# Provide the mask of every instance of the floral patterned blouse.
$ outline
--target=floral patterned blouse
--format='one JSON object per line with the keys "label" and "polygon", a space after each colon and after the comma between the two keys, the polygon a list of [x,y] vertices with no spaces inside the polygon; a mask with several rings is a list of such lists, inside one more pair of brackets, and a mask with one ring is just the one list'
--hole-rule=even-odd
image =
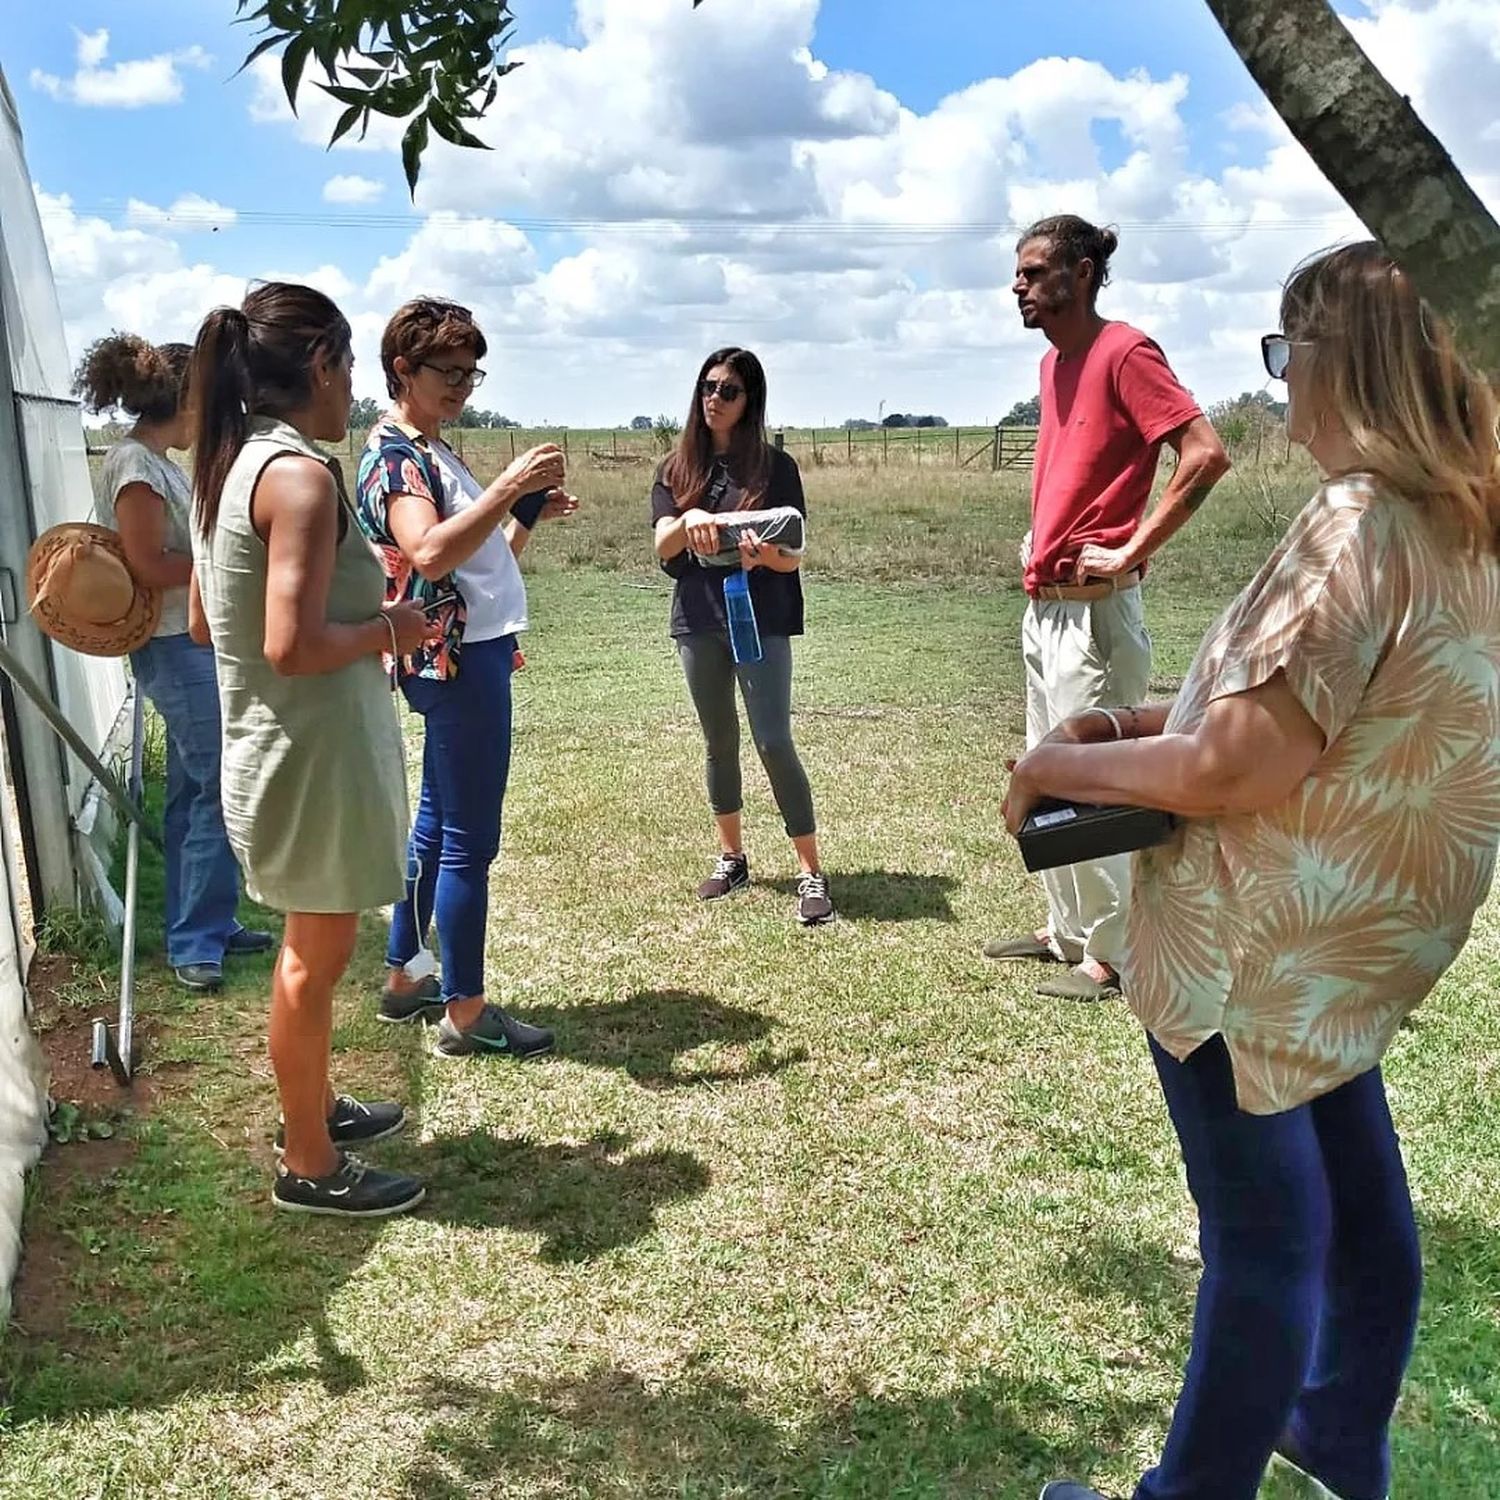
{"label": "floral patterned blouse", "polygon": [[1162,1046],[1180,1060],[1221,1032],[1231,1055],[1240,1107],[1253,1114],[1285,1112],[1377,1066],[1402,1018],[1423,999],[1461,949],[1491,882],[1500,830],[1500,562],[1463,555],[1437,535],[1415,507],[1384,492],[1366,475],[1325,484],[1306,507],[1260,572],[1205,638],[1168,719],[1165,732],[1192,732],[1214,700],[1259,686],[1279,670],[1324,735],[1326,751],[1303,783],[1280,805],[1257,813],[1185,821],[1172,843],[1137,854],[1123,981],[1132,1009]]}
{"label": "floral patterned blouse", "polygon": [[456,676],[467,614],[464,598],[452,573],[436,581],[425,579],[404,556],[389,529],[387,511],[391,496],[405,493],[430,500],[441,515],[443,492],[441,478],[430,443],[420,432],[387,416],[372,430],[359,463],[355,508],[360,526],[380,556],[387,577],[386,602],[410,601],[422,606],[441,627],[441,635],[435,644],[422,646],[395,665],[399,674],[443,680]]}

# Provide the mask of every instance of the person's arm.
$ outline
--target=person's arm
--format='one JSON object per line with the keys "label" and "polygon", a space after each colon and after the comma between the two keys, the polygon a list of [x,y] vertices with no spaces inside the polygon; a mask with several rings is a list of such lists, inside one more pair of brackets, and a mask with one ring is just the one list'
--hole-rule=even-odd
{"label": "person's arm", "polygon": [[1160,809],[1186,817],[1211,817],[1255,812],[1283,802],[1310,773],[1325,750],[1324,734],[1279,670],[1257,687],[1214,700],[1196,732],[1089,744],[1044,743],[1016,762],[1005,804],[1006,825],[1014,834],[1039,799],[1046,797],[1105,805],[1133,805]]}
{"label": "person's arm", "polygon": [[145,481],[134,481],[122,486],[115,498],[115,521],[131,575],[141,585],[151,588],[178,588],[187,585],[192,571],[191,554],[169,549],[166,544],[167,524],[167,501]]}
{"label": "person's arm", "polygon": [[337,552],[338,497],[333,477],[325,465],[312,458],[292,456],[273,460],[262,473],[253,501],[255,529],[266,538],[267,558],[264,653],[272,668],[281,676],[307,676],[335,672],[363,657],[391,648],[393,627],[397,655],[406,655],[434,635],[435,627],[414,604],[396,604],[366,621],[347,623],[329,621],[325,615]]}
{"label": "person's arm", "polygon": [[513,505],[528,493],[561,486],[564,476],[564,455],[558,446],[544,443],[518,456],[471,505],[454,515],[440,520],[435,496],[393,490],[386,499],[386,524],[394,541],[418,573],[430,581],[439,580],[470,559],[508,515]]}
{"label": "person's arm", "polygon": [[803,554],[790,552],[772,543],[763,542],[754,529],[747,529],[740,539],[739,546],[741,566],[748,572],[759,566],[781,574],[796,572],[800,567]]}
{"label": "person's arm", "polygon": [[1155,506],[1123,548],[1108,549],[1089,544],[1081,549],[1074,576],[1080,580],[1086,575],[1105,576],[1135,570],[1159,550],[1195,514],[1231,464],[1212,423],[1200,415],[1165,437],[1178,455],[1177,467]]}
{"label": "person's arm", "polygon": [[189,582],[188,617],[190,639],[200,646],[208,646],[212,644],[211,635],[206,613],[203,605],[196,567],[191,572]]}
{"label": "person's arm", "polygon": [[[579,505],[577,497],[561,489],[557,489],[550,492],[537,518],[539,520],[565,519],[575,513]],[[534,528],[528,527],[512,514],[504,524],[504,534],[514,557],[519,559],[533,533]]]}

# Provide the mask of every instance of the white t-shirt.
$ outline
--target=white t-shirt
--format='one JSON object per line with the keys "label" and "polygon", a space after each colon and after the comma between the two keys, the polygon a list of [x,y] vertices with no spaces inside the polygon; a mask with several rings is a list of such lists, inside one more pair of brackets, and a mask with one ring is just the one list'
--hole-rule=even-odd
{"label": "white t-shirt", "polygon": [[[465,641],[485,641],[528,629],[526,593],[522,576],[505,535],[503,523],[496,526],[477,551],[453,572],[466,605]],[[443,487],[443,516],[454,516],[469,508],[484,490],[460,459],[440,440],[431,445]]]}
{"label": "white t-shirt", "polygon": [[[104,459],[97,484],[95,511],[101,525],[118,531],[115,504],[120,492],[131,483],[143,483],[163,499],[165,510],[165,545],[168,550],[191,555],[190,513],[192,497],[189,479],[177,465],[130,436],[112,446]],[[153,638],[185,634],[188,629],[188,590],[186,586],[163,589],[162,613]]]}

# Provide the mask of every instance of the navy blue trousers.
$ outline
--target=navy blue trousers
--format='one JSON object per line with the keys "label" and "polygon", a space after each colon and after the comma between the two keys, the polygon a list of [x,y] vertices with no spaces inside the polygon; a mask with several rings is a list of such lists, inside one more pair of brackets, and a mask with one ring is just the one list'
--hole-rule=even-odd
{"label": "navy blue trousers", "polygon": [[1152,1054],[1186,1165],[1189,1188],[1199,1212],[1203,1267],[1184,1382],[1160,1463],[1140,1480],[1135,1500],[1253,1500],[1277,1440],[1288,1430],[1318,1479],[1346,1500],[1379,1500],[1389,1489],[1389,1426],[1414,1339],[1421,1284],[1420,1252],[1407,1179],[1378,1067],[1312,1102],[1281,1114],[1258,1117],[1238,1110],[1228,1050],[1218,1036],[1179,1063],[1152,1040]]}

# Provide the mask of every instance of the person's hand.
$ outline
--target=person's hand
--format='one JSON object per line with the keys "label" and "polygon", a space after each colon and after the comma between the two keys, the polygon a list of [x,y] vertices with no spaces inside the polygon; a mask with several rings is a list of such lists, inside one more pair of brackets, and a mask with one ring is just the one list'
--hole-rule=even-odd
{"label": "person's hand", "polygon": [[1032,553],[1032,533],[1029,529],[1021,541],[1018,550],[1018,559],[1023,572],[1028,568]]}
{"label": "person's hand", "polygon": [[398,656],[405,658],[424,645],[437,640],[442,632],[438,621],[428,616],[421,607],[410,601],[384,605],[383,611],[394,632]]}
{"label": "person's hand", "polygon": [[738,544],[741,566],[747,572],[763,564],[762,554],[764,546],[755,530],[747,528],[740,538]]}
{"label": "person's hand", "polygon": [[561,448],[550,442],[533,447],[517,456],[503,472],[501,479],[511,487],[517,496],[527,496],[543,489],[551,490],[562,486],[565,476],[565,457]]}
{"label": "person's hand", "polygon": [[1011,777],[1003,805],[1003,814],[1008,831],[1014,836],[1018,835],[1026,819],[1042,796],[1032,774],[1036,752],[1032,751],[1018,760],[1011,759],[1004,762]]}
{"label": "person's hand", "polygon": [[549,492],[547,499],[539,515],[539,519],[546,520],[562,519],[570,516],[578,509],[579,501],[577,497],[559,488]]}
{"label": "person's hand", "polygon": [[1082,584],[1089,578],[1111,578],[1130,571],[1137,566],[1127,548],[1106,548],[1091,543],[1083,546],[1074,565],[1073,580],[1075,584]]}
{"label": "person's hand", "polygon": [[697,506],[685,512],[682,518],[689,549],[702,556],[713,556],[719,551],[720,543],[719,526],[710,513]]}

